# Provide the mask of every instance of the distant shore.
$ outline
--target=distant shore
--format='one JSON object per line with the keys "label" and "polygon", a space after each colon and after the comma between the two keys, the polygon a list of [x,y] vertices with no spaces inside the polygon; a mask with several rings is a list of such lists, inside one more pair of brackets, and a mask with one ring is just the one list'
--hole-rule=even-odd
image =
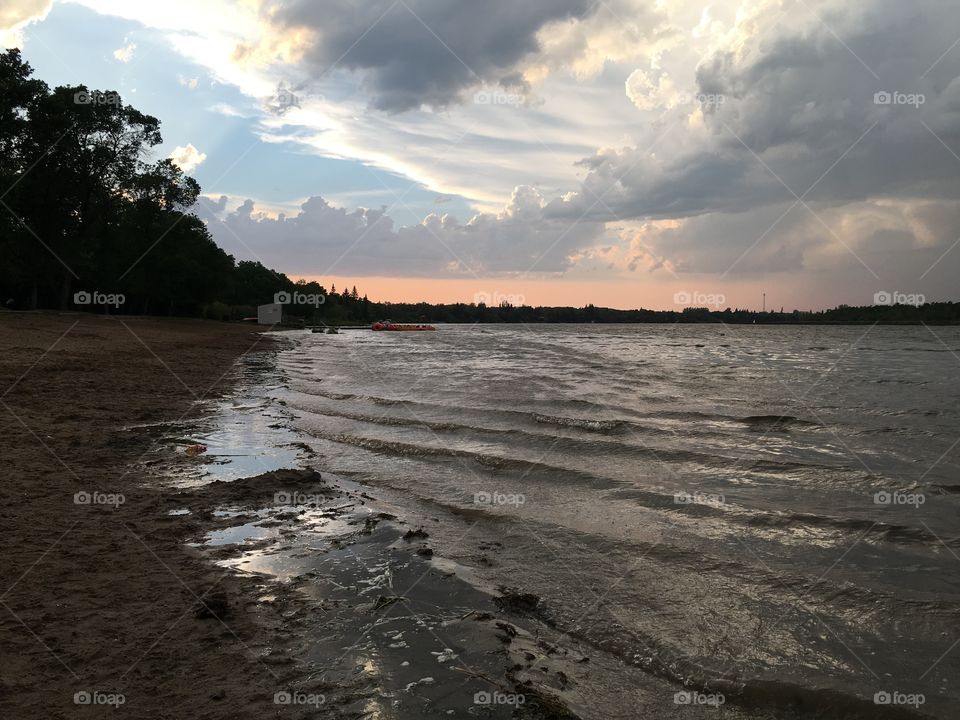
{"label": "distant shore", "polygon": [[[819,310],[760,310],[727,306],[722,297],[707,296],[709,304],[701,306],[689,302],[700,302],[701,298],[678,301],[675,308],[667,310],[607,308],[589,304],[582,306],[534,306],[519,304],[450,303],[446,304],[375,302],[346,293],[327,292],[320,284],[302,285],[291,283],[290,303],[275,303],[276,296],[260,295],[249,305],[220,305],[180,310],[182,314],[223,321],[248,320],[257,316],[259,305],[273,305],[282,324],[324,328],[331,327],[371,326],[375,322],[388,320],[401,324],[675,324],[778,325],[921,325],[946,326],[960,324],[960,302],[941,301],[931,302],[918,298],[910,302],[878,302],[872,305],[854,306],[845,305]],[[98,309],[115,317],[136,317],[135,305],[123,305]],[[74,310],[95,313],[98,308],[78,305]]]}

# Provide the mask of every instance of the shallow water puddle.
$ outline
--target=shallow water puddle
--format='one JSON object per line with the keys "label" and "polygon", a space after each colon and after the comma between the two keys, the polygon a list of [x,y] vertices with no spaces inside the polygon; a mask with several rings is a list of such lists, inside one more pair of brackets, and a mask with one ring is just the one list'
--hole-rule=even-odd
{"label": "shallow water puddle", "polygon": [[187,487],[210,481],[230,481],[287,468],[301,467],[309,449],[302,442],[302,438],[290,429],[291,416],[278,397],[285,384],[284,374],[276,367],[274,360],[251,355],[242,359],[237,371],[240,377],[234,397],[205,404],[208,410],[200,419],[175,423],[160,423],[154,426],[130,426],[129,430],[153,427],[162,432],[157,441],[165,450],[183,454],[190,445],[205,445],[204,451],[189,458],[176,485]]}
{"label": "shallow water puddle", "polygon": [[[299,506],[281,505],[252,511],[230,508],[214,511],[213,516],[226,518],[253,515],[260,517],[257,521],[211,532],[204,544],[219,545],[279,537],[282,528],[288,536],[288,542],[281,550],[271,546],[243,552],[240,556],[219,561],[221,565],[252,573],[268,575],[282,581],[316,570],[316,555],[341,548],[366,526],[366,520],[372,513],[367,507],[354,510],[355,504],[345,506],[307,509]],[[277,524],[264,527],[265,522]]]}
{"label": "shallow water puddle", "polygon": [[203,545],[214,546],[245,543],[255,540],[261,540],[274,537],[278,534],[278,529],[273,527],[264,527],[251,523],[238,526],[214,531],[207,534]]}

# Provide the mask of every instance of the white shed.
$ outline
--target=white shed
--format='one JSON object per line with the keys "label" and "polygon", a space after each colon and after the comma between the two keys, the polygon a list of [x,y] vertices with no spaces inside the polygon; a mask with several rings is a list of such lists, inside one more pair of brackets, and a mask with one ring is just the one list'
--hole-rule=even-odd
{"label": "white shed", "polygon": [[263,325],[275,325],[281,323],[283,319],[283,305],[279,303],[273,303],[258,306],[258,324]]}

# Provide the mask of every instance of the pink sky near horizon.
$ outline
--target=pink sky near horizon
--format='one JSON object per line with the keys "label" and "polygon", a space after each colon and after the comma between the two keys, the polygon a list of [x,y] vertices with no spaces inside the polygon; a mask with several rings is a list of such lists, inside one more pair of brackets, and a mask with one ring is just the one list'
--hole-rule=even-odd
{"label": "pink sky near horizon", "polygon": [[[685,293],[681,300],[689,299],[688,305],[721,309],[728,307],[761,310],[765,291],[767,310],[821,309],[839,304],[825,301],[823,294],[816,295],[819,302],[814,305],[808,301],[809,292],[797,286],[797,278],[718,283],[705,277],[701,280],[641,281],[626,279],[599,282],[595,280],[485,278],[473,279],[290,276],[296,280],[316,281],[328,289],[335,286],[338,292],[356,286],[361,295],[366,294],[371,301],[384,302],[474,303],[483,300],[490,306],[505,300],[515,305],[581,307],[589,303],[599,306],[623,309],[675,310],[684,307],[675,301],[675,294]],[[852,304],[870,304],[866,301]]]}

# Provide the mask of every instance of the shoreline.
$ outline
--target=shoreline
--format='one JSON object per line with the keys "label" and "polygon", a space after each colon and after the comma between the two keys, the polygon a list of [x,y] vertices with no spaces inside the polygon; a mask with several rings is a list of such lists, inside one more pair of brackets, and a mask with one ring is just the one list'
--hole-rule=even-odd
{"label": "shoreline", "polygon": [[[241,380],[222,406],[211,413],[206,431],[190,435],[190,441],[210,442],[202,479],[197,477],[197,463],[163,502],[181,522],[193,549],[214,564],[235,574],[282,621],[276,630],[289,639],[282,658],[296,664],[299,677],[280,691],[288,705],[309,705],[334,717],[523,717],[562,720],[577,720],[556,695],[563,693],[562,652],[537,650],[537,641],[509,621],[503,604],[511,602],[510,592],[484,586],[463,566],[434,554],[430,532],[439,518],[411,520],[412,508],[387,500],[374,488],[325,472],[271,390],[286,386],[282,371],[263,363]],[[516,669],[531,665],[537,657],[541,674],[556,666],[547,682],[520,681]],[[257,460],[265,471],[251,476],[233,467],[249,470]],[[269,417],[269,432],[249,432]],[[295,462],[277,448],[296,448]]]}
{"label": "shoreline", "polygon": [[[283,614],[311,619],[292,622],[311,675],[328,684],[302,686],[304,698],[323,690],[328,703],[383,717],[445,717],[450,716],[576,718],[617,717],[621,707],[642,707],[657,717],[708,717],[717,710],[710,699],[722,696],[725,716],[733,718],[806,717],[828,709],[839,717],[919,717],[901,709],[880,708],[862,697],[832,689],[803,686],[784,676],[745,683],[734,675],[716,675],[707,667],[662,648],[637,654],[635,643],[612,634],[601,640],[593,633],[580,631],[569,609],[555,603],[549,588],[531,588],[521,566],[507,573],[497,572],[515,538],[482,521],[483,514],[392,487],[389,469],[370,485],[326,472],[326,466],[306,457],[303,471],[280,470],[240,481],[258,489],[250,496],[238,487],[228,489],[218,505],[223,518],[198,539],[217,562],[284,587]],[[287,417],[279,443],[307,448],[314,438],[295,422],[295,412]],[[521,707],[471,707],[473,695],[484,692],[525,700]],[[241,390],[236,403],[248,408],[258,393]],[[358,681],[368,697],[350,681],[349,667],[364,668]],[[466,687],[457,674],[483,679],[488,685]],[[311,366],[300,359],[285,363],[286,370]],[[675,698],[677,691],[698,699],[687,704]],[[226,427],[235,424],[229,414],[218,421]],[[302,344],[288,349],[303,359]],[[587,605],[596,594],[583,588]],[[311,470],[323,469],[323,476],[308,477]],[[307,479],[305,487],[290,483]],[[442,705],[452,692],[453,703]]]}
{"label": "shoreline", "polygon": [[[14,580],[2,597],[4,646],[12,649],[0,672],[0,707],[19,717],[73,717],[76,693],[86,693],[94,704],[116,704],[133,717],[438,717],[595,718],[629,716],[628,707],[659,717],[713,718],[717,706],[676,701],[674,692],[724,693],[728,718],[795,717],[829,709],[845,717],[918,717],[830,691],[772,682],[739,688],[737,678],[715,678],[684,666],[684,659],[638,656],[629,638],[612,634],[601,642],[576,626],[549,589],[531,587],[516,564],[509,584],[492,583],[511,537],[462,508],[408,495],[385,479],[373,486],[327,472],[294,426],[293,413],[274,405],[268,389],[285,385],[275,360],[294,338],[258,335],[256,328],[203,322],[35,314],[0,316],[0,338],[9,349],[0,365],[3,421],[14,472],[5,486],[4,525],[11,551],[3,555],[3,576]],[[184,449],[194,442],[210,443],[209,453],[188,457]],[[474,551],[458,547],[460,530],[467,528]],[[74,504],[76,492],[88,493],[91,504]]]}
{"label": "shoreline", "polygon": [[[212,404],[236,397],[240,358],[277,353],[284,343],[248,327],[191,320],[132,319],[56,313],[0,314],[0,338],[9,350],[0,366],[4,436],[13,450],[11,478],[5,484],[4,528],[11,551],[2,556],[2,575],[14,580],[3,588],[0,628],[7,651],[0,675],[0,709],[16,717],[67,718],[89,704],[139,717],[250,717],[361,717],[375,701],[394,717],[467,716],[479,711],[481,717],[511,717],[518,704],[509,646],[536,648],[536,641],[495,617],[494,597],[457,578],[453,566],[433,561],[426,530],[408,527],[397,515],[372,508],[373,500],[361,487],[300,468],[281,468],[255,476],[182,484],[206,458],[182,452],[195,437],[181,429],[210,421]],[[340,565],[337,598],[317,596],[316,569],[283,578],[252,572],[230,561],[264,549],[279,538],[288,558],[293,536],[305,527],[311,531],[299,559],[321,554]],[[395,658],[385,661],[384,683],[359,681],[350,651],[366,636]],[[521,717],[575,719],[553,696],[530,686],[519,701]],[[309,495],[314,504],[276,508],[279,491]],[[254,524],[269,535],[251,544],[230,529]],[[383,579],[382,563],[392,563],[401,596]],[[457,677],[454,691],[440,673]]]}

